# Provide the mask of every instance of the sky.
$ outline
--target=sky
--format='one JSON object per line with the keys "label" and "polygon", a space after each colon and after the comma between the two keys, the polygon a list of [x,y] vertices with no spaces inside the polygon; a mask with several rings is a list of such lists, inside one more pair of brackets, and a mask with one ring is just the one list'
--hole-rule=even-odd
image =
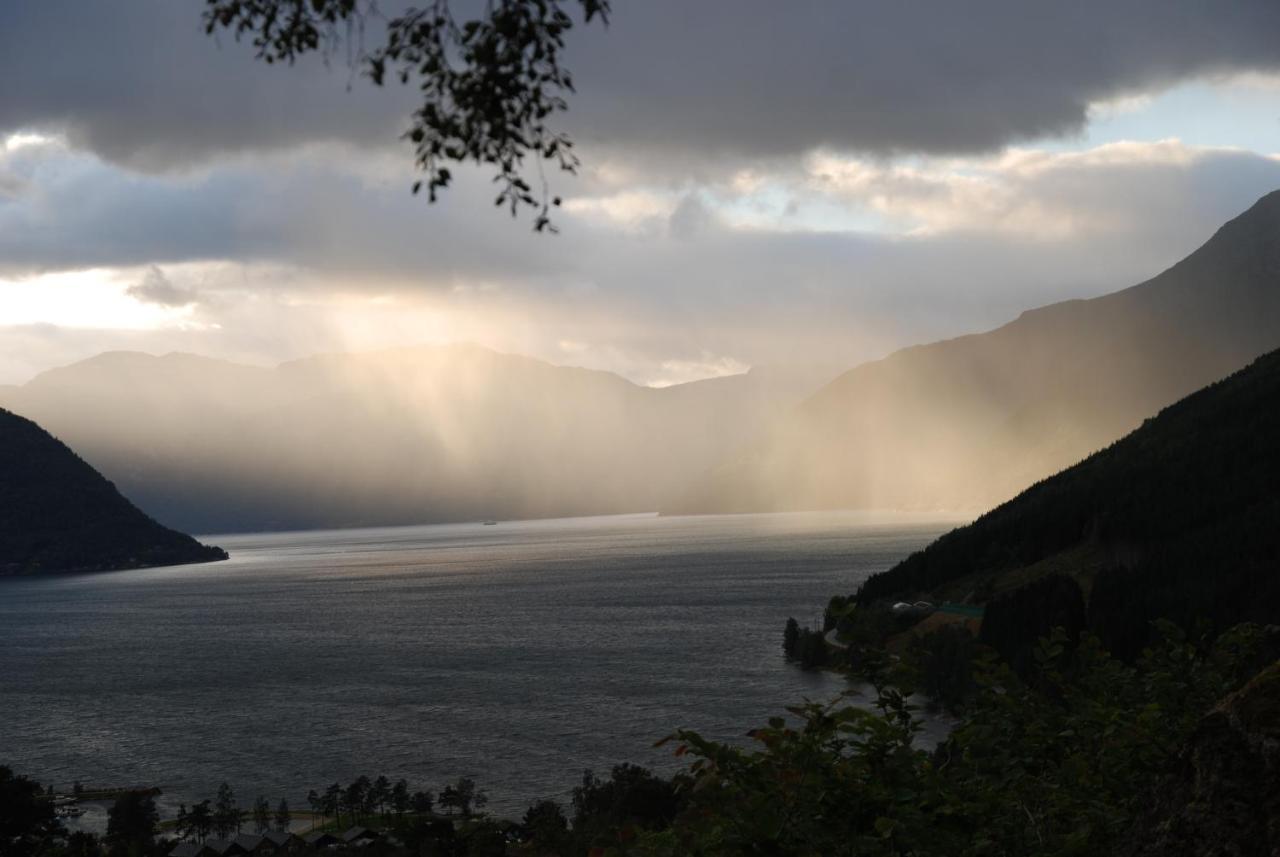
{"label": "sky", "polygon": [[263,365],[319,352],[465,341],[561,363],[611,370],[643,384],[670,384],[784,362],[850,366],[907,345],[994,327],[1046,302],[1106,293],[1141,281],[1176,262],[1280,181],[1280,5],[1271,0],[1143,0],[1065,3],[832,0],[615,0],[610,24],[574,28],[565,57],[579,89],[562,121],[583,160],[578,176],[547,175],[564,202],[553,237],[495,208],[489,174],[466,167],[435,206],[412,194],[412,151],[399,137],[415,104],[411,88],[375,88],[347,62],[348,46],[290,67],[256,63],[250,46],[202,32],[200,0],[8,0],[0,9],[0,276],[0,384],[23,383],[41,371],[108,350],[185,351]]}

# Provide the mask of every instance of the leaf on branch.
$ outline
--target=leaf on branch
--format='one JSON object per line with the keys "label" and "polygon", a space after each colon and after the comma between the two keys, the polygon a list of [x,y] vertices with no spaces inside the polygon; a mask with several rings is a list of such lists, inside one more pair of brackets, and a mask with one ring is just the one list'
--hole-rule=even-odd
{"label": "leaf on branch", "polygon": [[[352,55],[374,85],[384,85],[389,68],[402,84],[415,83],[423,101],[404,136],[414,146],[416,166],[428,175],[429,200],[451,180],[441,161],[500,165],[494,180],[506,186],[494,204],[508,204],[515,215],[524,206],[535,210],[534,230],[556,232],[548,217],[549,208],[561,204],[544,186],[538,194],[522,174],[526,155],[541,159],[552,160],[562,172],[575,173],[578,165],[569,137],[550,128],[544,121],[568,108],[564,95],[575,90],[570,74],[561,65],[560,53],[574,20],[565,7],[578,7],[583,21],[608,23],[610,0],[493,0],[477,18],[458,22],[447,0],[429,0],[424,8],[412,8],[388,22],[384,43],[366,51],[362,42],[365,21],[376,16],[375,0],[207,0],[203,20],[207,35],[223,30],[252,41],[259,58],[270,65],[316,51],[331,52],[340,41],[340,26],[349,40],[358,40]],[[422,187],[421,180],[413,185],[415,195]]]}

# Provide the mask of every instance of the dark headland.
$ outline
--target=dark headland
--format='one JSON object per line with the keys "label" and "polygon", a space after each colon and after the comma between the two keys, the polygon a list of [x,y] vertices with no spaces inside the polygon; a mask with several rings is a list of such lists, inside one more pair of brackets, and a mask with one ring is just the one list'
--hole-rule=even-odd
{"label": "dark headland", "polygon": [[99,571],[205,562],[226,559],[226,552],[157,523],[134,506],[108,481],[65,445],[31,421],[0,408],[0,576]]}

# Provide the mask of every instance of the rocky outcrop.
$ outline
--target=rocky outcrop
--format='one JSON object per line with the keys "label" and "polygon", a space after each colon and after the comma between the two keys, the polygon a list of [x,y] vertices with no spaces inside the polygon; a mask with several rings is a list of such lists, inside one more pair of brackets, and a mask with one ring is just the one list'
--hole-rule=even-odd
{"label": "rocky outcrop", "polygon": [[1280,857],[1280,661],[1256,676],[1248,685],[1219,704],[1203,719],[1180,758],[1177,771],[1155,789],[1152,801],[1116,857]]}

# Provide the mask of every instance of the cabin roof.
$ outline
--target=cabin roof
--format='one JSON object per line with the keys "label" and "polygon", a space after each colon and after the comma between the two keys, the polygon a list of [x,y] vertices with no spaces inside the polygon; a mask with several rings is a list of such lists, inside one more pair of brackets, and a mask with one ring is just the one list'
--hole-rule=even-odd
{"label": "cabin roof", "polygon": [[273,830],[264,831],[263,837],[278,846],[286,844],[297,837],[290,831]]}
{"label": "cabin roof", "polygon": [[342,834],[343,841],[348,842],[352,842],[362,838],[365,839],[378,838],[379,834],[375,831],[366,827],[356,826],[349,829]]}

